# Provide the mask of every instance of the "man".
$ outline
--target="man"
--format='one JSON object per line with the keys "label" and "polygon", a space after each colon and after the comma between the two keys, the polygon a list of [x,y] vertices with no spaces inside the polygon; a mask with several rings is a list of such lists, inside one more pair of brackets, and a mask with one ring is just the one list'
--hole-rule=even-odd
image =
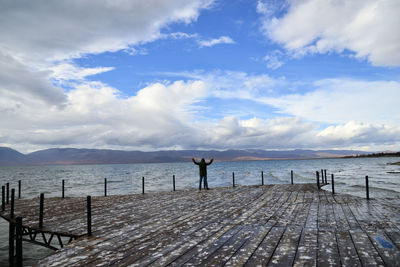
{"label": "man", "polygon": [[201,184],[203,179],[204,181],[204,188],[208,190],[209,190],[207,180],[207,165],[209,165],[213,162],[214,158],[212,157],[210,161],[210,162],[207,163],[203,157],[200,162],[196,162],[196,161],[193,157],[192,160],[195,163],[193,164],[199,165],[200,180],[199,185],[199,190],[201,190]]}

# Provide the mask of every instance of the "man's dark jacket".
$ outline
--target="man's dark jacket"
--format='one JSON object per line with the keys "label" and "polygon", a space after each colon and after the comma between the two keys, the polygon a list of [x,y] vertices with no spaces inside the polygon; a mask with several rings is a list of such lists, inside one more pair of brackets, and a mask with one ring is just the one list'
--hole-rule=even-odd
{"label": "man's dark jacket", "polygon": [[199,162],[197,162],[193,159],[192,159],[195,164],[198,165],[199,165],[199,169],[200,175],[201,177],[206,176],[207,176],[207,165],[210,165],[213,161],[213,159],[211,159],[208,163],[202,160]]}

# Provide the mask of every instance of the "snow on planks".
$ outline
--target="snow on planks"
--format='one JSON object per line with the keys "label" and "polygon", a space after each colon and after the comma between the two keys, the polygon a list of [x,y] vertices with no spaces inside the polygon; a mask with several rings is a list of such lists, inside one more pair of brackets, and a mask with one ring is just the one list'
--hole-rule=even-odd
{"label": "snow on planks", "polygon": [[[15,213],[24,217],[24,224],[39,231],[48,232],[58,232],[79,238],[68,245],[38,262],[39,266],[101,266],[105,265],[128,266],[181,266],[244,266],[305,266],[337,266],[341,265],[364,266],[369,265],[400,266],[400,226],[399,201],[382,200],[372,199],[368,200],[348,195],[334,194],[319,189],[314,184],[239,186],[232,188],[218,188],[206,191],[186,190],[136,195],[92,197],[92,236],[86,236],[86,204],[84,198],[53,198],[45,200],[44,222],[42,230],[37,227],[39,199],[27,200],[16,200]],[[0,215],[7,219],[9,215],[7,210]]]}

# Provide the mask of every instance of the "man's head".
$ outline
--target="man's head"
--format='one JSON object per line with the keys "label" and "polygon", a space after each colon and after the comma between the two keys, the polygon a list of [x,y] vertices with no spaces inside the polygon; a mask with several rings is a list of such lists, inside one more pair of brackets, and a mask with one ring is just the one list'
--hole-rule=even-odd
{"label": "man's head", "polygon": [[203,158],[202,157],[201,162],[205,162],[205,159]]}

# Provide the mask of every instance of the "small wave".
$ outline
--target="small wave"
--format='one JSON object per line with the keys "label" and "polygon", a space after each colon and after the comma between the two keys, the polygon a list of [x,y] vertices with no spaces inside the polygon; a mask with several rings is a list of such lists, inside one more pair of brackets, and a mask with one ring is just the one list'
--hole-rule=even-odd
{"label": "small wave", "polygon": [[374,184],[378,184],[384,186],[384,188],[390,188],[392,186],[399,186],[399,184],[394,182],[392,182],[385,180],[374,180],[373,182]]}
{"label": "small wave", "polygon": [[[345,182],[339,181],[335,179],[334,182],[335,185],[349,185]],[[328,179],[328,183],[331,183],[331,181],[332,180]]]}
{"label": "small wave", "polygon": [[304,179],[308,180],[313,179],[309,177],[311,176],[307,176],[294,172],[294,178],[298,177]]}
{"label": "small wave", "polygon": [[282,179],[282,177],[276,175],[272,172],[269,173],[270,177],[271,177],[279,181],[286,181]]}
{"label": "small wave", "polygon": [[107,183],[120,183],[125,182],[127,181],[121,180],[107,180]]}
{"label": "small wave", "polygon": [[[394,193],[400,193],[399,191],[393,190],[392,189],[379,187],[369,186],[369,190],[370,192],[375,191],[387,192]],[[365,186],[363,185],[352,185],[348,186],[348,187],[360,189],[365,190]]]}

